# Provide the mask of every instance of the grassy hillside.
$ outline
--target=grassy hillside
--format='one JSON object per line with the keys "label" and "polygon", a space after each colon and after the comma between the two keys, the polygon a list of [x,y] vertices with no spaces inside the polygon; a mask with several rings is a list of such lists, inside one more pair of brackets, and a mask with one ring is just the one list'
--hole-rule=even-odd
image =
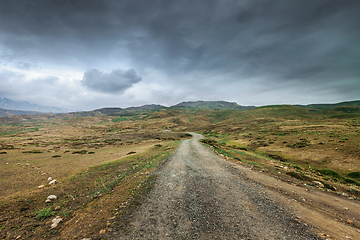
{"label": "grassy hillside", "polygon": [[198,109],[251,109],[255,107],[249,106],[241,106],[234,102],[218,101],[190,101],[188,102],[183,102],[176,105],[172,106],[172,108],[179,108]]}
{"label": "grassy hillside", "polygon": [[357,107],[355,106],[359,107],[360,105],[360,100],[355,100],[357,101],[350,101],[338,103],[332,104],[318,104],[300,105],[296,105],[296,106],[304,108],[319,110],[324,110],[333,108],[346,106],[349,107]]}

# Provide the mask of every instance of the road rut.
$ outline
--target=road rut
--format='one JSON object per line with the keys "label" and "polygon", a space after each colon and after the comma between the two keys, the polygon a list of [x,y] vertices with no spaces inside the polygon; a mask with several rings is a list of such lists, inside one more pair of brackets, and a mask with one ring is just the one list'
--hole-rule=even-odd
{"label": "road rut", "polygon": [[233,168],[229,163],[198,141],[202,136],[198,134],[193,134],[193,138],[182,142],[174,154],[165,165],[158,174],[158,179],[153,189],[142,206],[131,215],[131,219],[126,231],[115,231],[110,239],[252,239],[318,239],[317,235],[306,226],[297,220],[295,216],[290,213],[284,205],[274,200],[266,194],[265,187],[249,179],[238,170]]}

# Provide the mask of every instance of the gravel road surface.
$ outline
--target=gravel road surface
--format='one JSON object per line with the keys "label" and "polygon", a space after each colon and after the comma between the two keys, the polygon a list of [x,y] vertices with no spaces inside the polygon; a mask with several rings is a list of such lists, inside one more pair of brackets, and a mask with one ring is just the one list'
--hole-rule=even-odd
{"label": "gravel road surface", "polygon": [[234,168],[227,161],[197,141],[203,137],[198,134],[193,134],[193,138],[182,142],[174,154],[161,170],[157,181],[153,189],[142,206],[130,216],[130,221],[126,231],[118,229],[110,239],[252,239],[318,239],[317,235],[310,231],[309,227],[297,221],[296,217],[287,211],[283,205],[266,195],[265,187],[245,177],[239,170]]}

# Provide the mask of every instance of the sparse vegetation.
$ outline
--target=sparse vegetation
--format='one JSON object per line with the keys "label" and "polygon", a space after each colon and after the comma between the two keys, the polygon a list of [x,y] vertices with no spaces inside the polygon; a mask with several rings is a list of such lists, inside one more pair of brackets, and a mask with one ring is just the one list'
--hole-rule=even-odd
{"label": "sparse vegetation", "polygon": [[360,179],[360,172],[350,172],[348,175],[348,177],[359,179]]}
{"label": "sparse vegetation", "polygon": [[50,208],[52,207],[47,207],[49,208],[45,208],[41,209],[34,214],[36,214],[35,218],[41,220],[41,221],[45,219],[54,215],[55,215],[55,212]]}
{"label": "sparse vegetation", "polygon": [[[206,137],[200,141],[208,145],[216,152],[233,161],[249,166],[258,171],[264,171],[297,184],[303,181],[311,185],[313,180],[323,183],[325,188],[334,191],[346,192],[352,196],[359,196],[360,164],[358,160],[360,141],[358,137],[360,132],[360,122],[356,112],[345,110],[319,109],[315,111],[292,106],[271,106],[246,110],[234,108],[226,110],[220,106],[216,109],[207,107],[197,108],[184,107],[117,113],[111,112],[111,116],[98,114],[90,115],[73,114],[55,115],[37,115],[21,119],[14,117],[1,118],[0,145],[0,165],[0,175],[2,179],[0,186],[0,214],[8,218],[7,223],[2,226],[3,231],[19,231],[11,226],[19,226],[30,220],[32,225],[26,231],[39,238],[50,233],[45,231],[43,217],[54,212],[68,221],[85,210],[99,212],[106,209],[101,202],[115,194],[122,202],[133,196],[142,180],[147,181],[150,174],[175,148],[179,140],[191,137],[186,132],[200,132]],[[46,184],[49,176],[56,178],[59,183],[54,186],[38,189],[39,185]],[[44,196],[56,193],[59,200],[48,204],[44,204]],[[22,217],[18,219],[15,212],[20,213]],[[54,231],[50,235],[55,236],[60,233]],[[102,224],[106,224],[106,215],[101,215],[105,219]],[[115,209],[119,208],[110,204]],[[60,209],[54,210],[59,205]]]}

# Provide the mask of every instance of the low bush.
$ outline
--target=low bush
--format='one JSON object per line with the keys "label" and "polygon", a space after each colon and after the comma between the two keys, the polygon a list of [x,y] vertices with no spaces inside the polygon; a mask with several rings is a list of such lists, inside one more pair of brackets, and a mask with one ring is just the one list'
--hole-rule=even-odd
{"label": "low bush", "polygon": [[293,148],[302,148],[310,145],[310,141],[306,139],[299,139],[301,140],[293,144],[289,144],[286,146]]}
{"label": "low bush", "polygon": [[292,172],[287,172],[286,174],[292,177],[305,181],[314,181],[314,179],[303,174],[304,173]]}
{"label": "low bush", "polygon": [[342,178],[338,173],[332,170],[328,169],[318,169],[317,171],[323,175],[329,176],[337,178]]}
{"label": "low bush", "polygon": [[51,216],[55,215],[55,214],[54,210],[53,212],[50,206],[49,208],[45,208],[40,210],[35,213],[36,214],[35,218],[41,220],[41,221]]}
{"label": "low bush", "polygon": [[360,179],[360,172],[350,172],[348,175],[348,177]]}

